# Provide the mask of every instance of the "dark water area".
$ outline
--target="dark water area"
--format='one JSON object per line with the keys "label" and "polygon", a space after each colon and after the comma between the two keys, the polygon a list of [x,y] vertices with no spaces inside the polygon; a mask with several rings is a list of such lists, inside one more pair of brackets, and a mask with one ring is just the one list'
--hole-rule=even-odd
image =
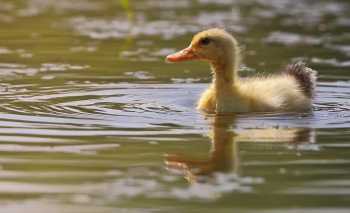
{"label": "dark water area", "polygon": [[[338,213],[349,212],[350,206],[350,74],[350,2],[345,0],[248,0],[161,0],[120,1],[116,0],[0,0],[0,212],[219,212],[297,212]],[[302,60],[318,72],[318,84],[312,112],[295,114],[243,114],[220,116],[202,114],[196,110],[196,100],[212,79],[209,68],[206,63],[190,62],[175,64],[164,63],[165,56],[188,45],[194,33],[212,27],[224,27],[239,40],[243,58],[240,73],[243,77],[262,73],[268,74],[283,68],[286,64]]]}

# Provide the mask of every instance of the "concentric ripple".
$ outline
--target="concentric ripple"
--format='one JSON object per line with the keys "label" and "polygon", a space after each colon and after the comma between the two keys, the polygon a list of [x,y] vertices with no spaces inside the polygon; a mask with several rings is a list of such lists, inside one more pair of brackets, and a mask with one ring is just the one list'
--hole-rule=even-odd
{"label": "concentric ripple", "polygon": [[[1,96],[4,101],[0,106],[1,112],[2,127],[20,127],[15,122],[21,122],[26,127],[45,127],[49,129],[64,128],[89,129],[98,131],[102,128],[129,129],[148,131],[161,130],[168,125],[168,131],[173,127],[183,127],[184,134],[186,131],[199,130],[208,124],[202,119],[209,115],[201,114],[195,110],[196,101],[201,93],[205,88],[207,84],[154,84],[150,85],[144,84],[113,84],[105,85],[93,84],[89,85],[81,84],[74,87],[68,86],[37,88],[32,91],[21,92],[17,94],[10,92]],[[260,128],[281,125],[300,127],[327,128],[331,124],[335,127],[340,128],[347,125],[346,121],[349,115],[348,110],[349,84],[338,82],[336,83],[320,83],[318,89],[313,112],[304,114],[285,114],[281,120],[281,114],[273,114],[239,115],[239,126],[245,128]],[[99,135],[103,135],[103,129]],[[109,129],[107,135],[111,134]]]}

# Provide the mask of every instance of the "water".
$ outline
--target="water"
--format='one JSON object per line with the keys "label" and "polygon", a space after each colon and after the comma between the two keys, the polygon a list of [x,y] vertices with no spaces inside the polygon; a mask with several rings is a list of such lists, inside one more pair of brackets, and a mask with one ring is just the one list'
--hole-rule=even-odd
{"label": "water", "polygon": [[[108,0],[100,1],[0,0],[0,212],[239,212],[348,212],[350,205],[350,143],[349,83],[350,53],[350,18],[348,1],[228,0],[213,1],[209,0],[161,0],[124,1]],[[225,26],[240,41],[244,59],[240,75],[245,76],[274,71],[293,61],[303,60],[320,73],[313,112],[304,114],[243,114],[232,116],[203,115],[195,109],[196,100],[211,80],[207,64],[195,62],[169,65],[163,61],[166,55],[187,45],[193,33],[212,26]]]}

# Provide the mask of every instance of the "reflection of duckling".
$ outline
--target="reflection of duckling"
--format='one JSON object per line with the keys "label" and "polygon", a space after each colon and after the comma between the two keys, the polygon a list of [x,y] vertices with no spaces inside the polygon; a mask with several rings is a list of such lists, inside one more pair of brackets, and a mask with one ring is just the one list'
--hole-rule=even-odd
{"label": "reflection of duckling", "polygon": [[314,135],[311,129],[294,128],[282,129],[269,128],[267,129],[248,129],[237,132],[232,131],[231,126],[234,125],[235,118],[231,116],[213,116],[212,130],[209,134],[212,140],[211,149],[208,159],[198,159],[195,157],[188,155],[187,156],[180,154],[168,154],[166,157],[165,162],[168,168],[180,170],[184,173],[186,179],[191,183],[199,181],[199,177],[210,177],[216,173],[231,173],[238,174],[240,173],[239,144],[255,142],[260,143],[260,145],[266,145],[271,148],[276,147],[270,143],[289,143],[293,144],[306,143],[314,143]]}
{"label": "reflection of duckling", "polygon": [[212,130],[210,136],[212,139],[212,145],[209,159],[197,159],[193,157],[189,156],[188,157],[180,155],[173,154],[167,155],[165,163],[167,164],[168,168],[178,169],[183,171],[186,179],[191,183],[197,182],[199,176],[203,177],[212,175],[216,172],[220,172],[229,173],[233,171],[236,175],[238,172],[239,157],[238,152],[237,143],[234,143],[235,133],[231,131],[230,127],[234,121],[234,117],[230,116],[215,116],[213,120],[212,126]]}
{"label": "reflection of duckling", "polygon": [[198,103],[198,109],[208,112],[224,113],[235,112],[292,111],[302,111],[309,110],[311,106],[311,100],[313,95],[316,77],[316,72],[311,69],[306,67],[303,63],[299,63],[288,66],[281,74],[264,77],[256,77],[242,80],[238,78],[237,73],[240,61],[239,49],[236,40],[229,34],[223,30],[219,29],[210,29],[196,34],[189,47],[177,53],[167,56],[167,61],[176,62],[196,59],[208,61],[211,65],[214,75],[213,83],[202,95]]}

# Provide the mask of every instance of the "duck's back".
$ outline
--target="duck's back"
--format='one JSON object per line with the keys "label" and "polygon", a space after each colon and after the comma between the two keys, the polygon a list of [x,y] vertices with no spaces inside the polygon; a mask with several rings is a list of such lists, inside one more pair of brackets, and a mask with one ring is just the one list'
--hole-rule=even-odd
{"label": "duck's back", "polygon": [[246,95],[247,99],[251,99],[251,104],[252,111],[296,111],[305,110],[306,108],[310,108],[310,98],[306,97],[296,80],[292,76],[284,75],[280,75],[278,76],[273,76],[261,78],[251,78],[243,81],[240,85],[240,93]]}
{"label": "duck's back", "polygon": [[304,111],[311,108],[311,99],[313,98],[316,78],[316,72],[311,69],[306,67],[304,63],[289,64],[281,74],[264,77],[249,78],[245,80],[242,80],[240,86],[239,86],[241,94],[247,94],[252,101],[251,107],[258,111]]}

